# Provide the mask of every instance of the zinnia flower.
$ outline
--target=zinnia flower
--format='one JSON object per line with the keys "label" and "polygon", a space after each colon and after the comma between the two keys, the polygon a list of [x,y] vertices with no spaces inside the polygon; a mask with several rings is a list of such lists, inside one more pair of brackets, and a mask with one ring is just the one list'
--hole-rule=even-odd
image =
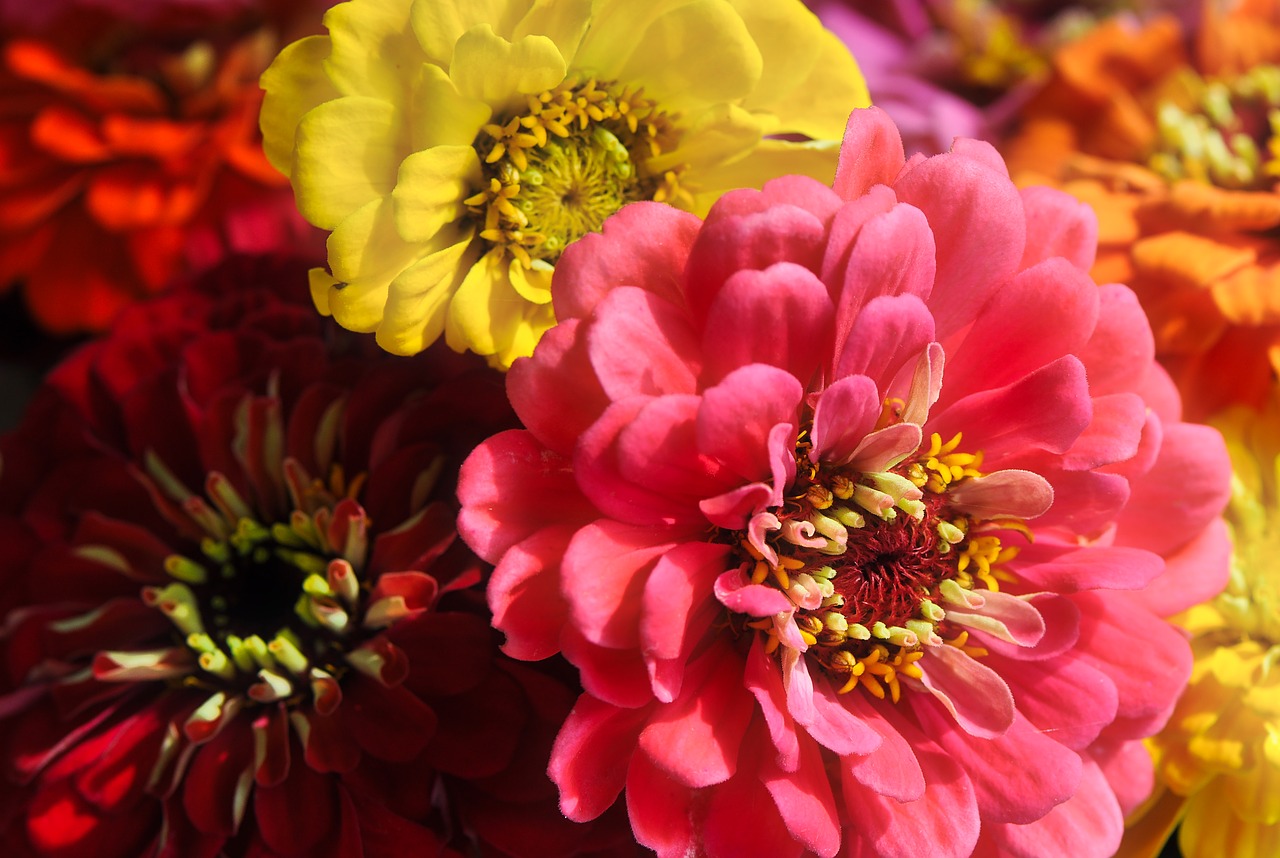
{"label": "zinnia flower", "polygon": [[1165,729],[1152,742],[1161,794],[1126,837],[1127,855],[1153,855],[1176,822],[1181,821],[1177,842],[1186,858],[1219,858],[1223,856],[1270,856],[1280,854],[1280,680],[1274,666],[1280,654],[1280,438],[1280,395],[1274,393],[1263,412],[1237,406],[1213,420],[1225,435],[1234,471],[1231,500],[1226,515],[1234,545],[1230,579],[1223,594],[1175,618],[1191,634],[1195,664],[1190,683]]}
{"label": "zinnia flower", "polygon": [[1189,414],[1200,419],[1235,401],[1261,406],[1280,362],[1280,251],[1273,234],[1280,221],[1280,141],[1280,2],[1253,0],[1234,4],[1203,3],[1199,25],[1190,32],[1169,17],[1141,27],[1115,19],[1065,49],[1054,59],[1054,79],[1026,109],[1021,130],[1008,144],[1009,166],[1019,183],[1053,182],[1095,207],[1100,218],[1100,251],[1093,273],[1098,280],[1115,279],[1131,284],[1150,316],[1161,358],[1183,391]]}
{"label": "zinnia flower", "polygon": [[[126,304],[166,288],[177,275],[211,264],[230,250],[259,251],[317,243],[291,206],[286,184],[264,159],[256,119],[262,95],[255,82],[271,55],[271,31],[227,25],[205,39],[152,33],[93,15],[74,18],[74,33],[52,23],[48,31],[6,25],[0,43],[0,290],[20,285],[35,322],[55,334],[104,329]],[[81,29],[91,21],[98,28],[90,34]]]}
{"label": "zinnia flower", "polygon": [[487,594],[510,655],[533,659],[561,651],[579,668],[585,691],[560,733],[549,766],[569,818],[591,820],[623,792],[636,837],[663,856],[936,855],[1109,855],[1119,843],[1123,815],[1150,791],[1152,766],[1140,740],[1162,726],[1191,668],[1183,636],[1161,618],[1220,588],[1226,569],[1225,533],[1206,527],[1226,502],[1228,463],[1215,431],[1179,422],[1176,394],[1153,359],[1150,331],[1129,290],[1089,279],[1095,229],[1089,210],[1053,189],[1016,190],[989,144],[961,139],[950,153],[906,161],[894,125],[875,107],[851,116],[833,189],[798,175],[723,196],[705,220],[651,202],[631,205],[564,254],[553,291],[559,325],[508,376],[508,394],[526,427],[488,439],[462,466],[460,533],[495,569]]}
{"label": "zinnia flower", "polygon": [[[502,657],[475,588],[480,562],[455,538],[453,484],[457,463],[480,435],[510,424],[510,412],[492,370],[447,352],[396,361],[345,336],[328,341],[307,302],[304,266],[232,261],[187,292],[127,311],[108,338],[84,348],[55,371],[18,431],[3,441],[0,518],[5,550],[0,572],[0,722],[5,777],[0,779],[0,853],[25,856],[456,856],[480,843],[489,855],[562,856],[607,845],[606,829],[571,825],[556,810],[554,785],[544,775],[551,739],[572,704],[574,691],[550,673]],[[299,285],[297,303],[275,296]]]}
{"label": "zinnia flower", "polygon": [[[868,104],[863,80],[849,54],[797,0],[761,4],[732,0],[656,5],[627,0],[515,2],[479,7],[464,0],[355,0],[335,6],[324,18],[329,32],[288,46],[264,76],[263,129],[268,158],[291,178],[299,208],[308,221],[329,231],[329,270],[311,274],[316,307],[350,330],[375,333],[381,347],[411,355],[444,335],[451,348],[488,355],[500,367],[529,352],[553,321],[550,275],[562,251],[628,201],[657,199],[700,213],[725,189],[757,184],[783,172],[809,171],[830,180],[837,140],[850,107]],[[823,144],[776,139],[780,135],[805,136]]]}

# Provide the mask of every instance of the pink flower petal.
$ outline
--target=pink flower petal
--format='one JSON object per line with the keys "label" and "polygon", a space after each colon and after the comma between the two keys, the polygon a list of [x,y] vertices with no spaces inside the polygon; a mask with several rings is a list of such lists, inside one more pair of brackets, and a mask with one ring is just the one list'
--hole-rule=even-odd
{"label": "pink flower petal", "polygon": [[1010,565],[1020,579],[1033,589],[1064,593],[1095,589],[1118,590],[1137,590],[1144,587],[1164,571],[1165,564],[1157,554],[1140,549],[1095,545],[1076,546],[1041,542],[1021,548],[1019,556]]}
{"label": "pink flower petal", "polygon": [[954,720],[968,736],[995,739],[1004,735],[1015,719],[1014,701],[1006,683],[989,667],[955,647],[946,644],[924,648],[925,655],[918,663],[923,673],[921,684],[951,715]]}
{"label": "pink flower petal", "polygon": [[876,184],[890,185],[903,167],[905,158],[901,137],[895,124],[883,110],[874,107],[853,110],[845,129],[833,187],[840,197],[849,201],[860,197]]}
{"label": "pink flower petal", "polygon": [[777,657],[764,654],[762,636],[754,635],[746,660],[744,675],[744,685],[754,695],[764,717],[773,745],[777,752],[776,763],[784,771],[791,772],[796,770],[800,763],[798,737],[794,720],[787,710],[785,690]]}
{"label": "pink flower petal", "polygon": [[548,331],[539,342],[533,359],[515,361],[507,377],[507,390],[512,404],[524,425],[542,443],[562,456],[569,457],[578,438],[608,405],[608,400],[595,374],[590,369],[583,323],[575,318],[561,322]]}
{"label": "pink flower petal", "polygon": [[819,271],[822,280],[836,294],[844,280],[850,255],[863,226],[871,218],[889,211],[898,203],[893,191],[885,185],[876,185],[866,195],[854,198],[843,204],[830,222],[827,241]]}
{"label": "pink flower petal", "polygon": [[[784,823],[772,797],[760,779],[759,770],[764,743],[759,741],[743,742],[743,751],[737,775],[709,793],[702,828],[702,853],[708,858],[800,858],[805,847],[793,838]],[[749,809],[749,825],[743,809]]]}
{"label": "pink flower petal", "polygon": [[701,655],[688,666],[681,694],[675,701],[657,708],[639,737],[639,747],[653,762],[680,782],[690,787],[703,787],[722,783],[734,775],[738,762],[738,750],[754,708],[754,698],[742,688],[742,661],[730,645],[719,643]]}
{"label": "pink flower petal", "polygon": [[992,653],[1021,661],[1035,661],[1051,658],[1060,655],[1074,647],[1079,637],[1079,610],[1069,598],[1051,593],[1037,593],[1027,597],[1045,620],[1045,634],[1034,647],[1022,647],[975,630],[972,635],[973,642],[987,649]]}
{"label": "pink flower petal", "polygon": [[1154,584],[1135,594],[1149,610],[1159,616],[1168,617],[1194,604],[1206,601],[1219,593],[1225,587],[1230,569],[1231,545],[1226,522],[1217,518],[1189,542],[1164,557],[1164,572]]}
{"label": "pink flower petal", "polygon": [[833,377],[838,378],[853,375],[867,375],[888,395],[890,385],[905,365],[913,366],[934,336],[933,319],[923,302],[914,295],[876,297],[862,308],[849,330]]}
{"label": "pink flower petal", "polygon": [[1091,206],[1058,189],[1039,185],[1019,189],[1027,219],[1027,242],[1020,268],[1025,269],[1051,257],[1062,257],[1082,271],[1088,271],[1093,265],[1096,257],[1098,226],[1097,217]]}
{"label": "pink flower petal", "polygon": [[589,233],[566,249],[557,268],[553,301],[556,317],[560,321],[587,318],[599,302],[617,285],[639,287],[677,305],[682,301],[680,275],[702,222],[697,217],[666,205],[643,201],[624,207],[605,221],[600,233]]}
{"label": "pink flower petal", "polygon": [[571,820],[583,822],[596,818],[613,804],[625,784],[629,764],[639,734],[650,713],[648,708],[624,709],[600,701],[588,695],[582,695],[559,731],[552,749],[547,775],[559,786],[561,811]]}
{"label": "pink flower petal", "polygon": [[668,300],[636,287],[621,286],[611,289],[600,302],[586,332],[588,354],[593,368],[606,395],[615,401],[631,396],[695,392],[700,361],[700,348],[697,335],[689,325],[685,311]]}
{"label": "pink flower petal", "polygon": [[1116,796],[1122,812],[1126,815],[1130,814],[1151,795],[1154,784],[1154,768],[1151,754],[1142,740],[1117,741],[1105,740],[1093,744],[1088,754],[1099,767]]}
{"label": "pink flower petal", "polygon": [[1120,392],[1139,392],[1143,379],[1154,359],[1154,339],[1146,316],[1133,292],[1127,286],[1108,284],[1098,288],[1099,307],[1098,324],[1092,336],[1078,355],[1086,367],[1092,392],[1096,396]]}
{"label": "pink flower petal", "polygon": [[1118,848],[1124,831],[1124,819],[1115,796],[1095,764],[1089,763],[1084,766],[1078,791],[1040,819],[1023,824],[992,826],[979,844],[979,852],[994,848],[1000,855],[1033,857],[1054,854],[1077,856],[1081,858],[1105,858],[1114,854]]}
{"label": "pink flower petal", "polygon": [[[882,712],[887,706],[875,702],[860,693],[845,696],[848,709],[880,735],[882,741],[876,749],[864,755],[850,755],[841,759],[847,774],[879,795],[901,802],[914,802],[924,796],[926,787],[925,776],[913,747],[896,724],[887,719]],[[892,707],[898,704],[887,704]]]}
{"label": "pink flower petal", "polygon": [[955,138],[948,151],[953,154],[974,160],[991,170],[1007,178],[1009,177],[1007,166],[1003,158],[992,144],[987,141],[968,136]]}
{"label": "pink flower petal", "polygon": [[[635,485],[665,495],[687,510],[692,518],[697,504],[704,498],[718,496],[736,485],[740,481],[700,448],[698,425],[703,404],[702,398],[694,395],[667,395],[647,401],[618,435],[615,447],[619,476]],[[759,437],[759,450],[763,453],[768,426]],[[756,478],[769,474],[769,463],[765,460],[763,472],[755,474]]]}
{"label": "pink flower petal", "polygon": [[1097,738],[1102,728],[1114,719],[1118,700],[1114,684],[1102,673],[1068,654],[1057,658],[1028,662],[993,654],[988,656],[992,667],[1009,683],[1018,710],[1036,729],[1051,736],[1066,747],[1079,751],[1084,749]]}
{"label": "pink flower petal", "polygon": [[833,858],[840,849],[841,841],[840,819],[819,744],[801,737],[800,746],[799,765],[795,771],[787,771],[779,768],[774,759],[766,755],[760,765],[760,779],[772,797],[782,819],[793,837],[811,851],[824,858]]}
{"label": "pink flower petal", "polygon": [[851,695],[838,695],[826,677],[819,675],[813,683],[812,698],[816,717],[804,726],[810,736],[829,751],[841,756],[870,754],[882,744],[882,737],[873,727],[862,720],[858,711],[848,705]]}
{"label": "pink flower petal", "polygon": [[755,617],[769,617],[779,613],[794,611],[794,605],[786,595],[774,587],[761,584],[751,584],[748,575],[740,569],[723,572],[715,581],[714,592],[717,599],[731,611]]}
{"label": "pink flower petal", "polygon": [[502,557],[489,580],[486,597],[493,614],[493,625],[507,636],[502,649],[514,658],[533,660],[549,657],[560,650],[560,630],[568,620],[568,606],[560,593],[560,565],[564,552],[577,529],[571,525],[546,528],[508,550]]}
{"label": "pink flower petal", "polygon": [[713,583],[728,564],[729,546],[713,543],[687,543],[677,546],[658,560],[644,587],[640,627],[641,646],[653,685],[654,694],[663,702],[670,702],[679,694],[685,662],[695,646],[712,626],[720,608],[713,595]]}
{"label": "pink flower petal", "polygon": [[764,480],[773,474],[773,464],[768,442],[770,433],[778,424],[790,425],[793,434],[799,422],[798,410],[803,397],[803,385],[793,376],[781,368],[753,363],[741,367],[726,375],[720,383],[704,392],[697,412],[696,425],[698,449],[725,465],[730,471],[747,480]]}
{"label": "pink flower petal", "polygon": [[1136,394],[1112,394],[1093,398],[1092,418],[1086,430],[1080,435],[1061,459],[1062,467],[1071,470],[1088,470],[1130,460],[1139,453],[1145,428],[1148,424],[1147,404]]}
{"label": "pink flower petal", "polygon": [[873,428],[880,415],[883,400],[873,381],[865,376],[856,375],[841,378],[821,393],[814,411],[811,439],[813,444],[812,453],[815,459],[829,465],[842,465],[848,462],[865,437]]}
{"label": "pink flower petal", "polygon": [[699,501],[699,508],[712,525],[733,530],[744,529],[755,514],[773,515],[763,511],[767,506],[779,504],[774,499],[777,493],[768,485],[761,483],[751,483],[717,496]]}
{"label": "pink flower petal", "polygon": [[650,528],[633,526],[606,519],[602,519],[577,531],[566,549],[561,568],[561,588],[575,626],[588,641],[605,647],[630,648],[640,644],[639,623],[642,598],[648,576],[659,558],[679,544],[669,538],[670,534]]}
{"label": "pink flower petal", "polygon": [[1080,782],[1082,766],[1080,755],[1037,730],[1021,715],[1017,716],[1007,731],[997,739],[987,740],[946,728],[948,717],[931,701],[913,697],[912,706],[924,731],[928,734],[963,767],[973,785],[984,825],[1002,823],[1024,824],[1035,821],[1072,796]]}
{"label": "pink flower petal", "polygon": [[636,839],[639,843],[656,851],[661,858],[680,858],[697,852],[699,837],[692,818],[695,806],[695,792],[670,776],[643,754],[633,754],[626,778],[626,806]]}
{"label": "pink flower petal", "polygon": [[920,447],[922,435],[919,425],[913,423],[900,423],[869,433],[854,451],[849,461],[850,468],[864,472],[878,472],[887,470],[905,459]]}
{"label": "pink flower petal", "polygon": [[981,600],[981,605],[971,610],[949,605],[945,607],[947,620],[970,629],[982,631],[988,636],[995,637],[1020,647],[1034,647],[1045,635],[1045,622],[1035,605],[1031,602],[1004,592],[973,591]]}
{"label": "pink flower petal", "polygon": [[1034,518],[1044,513],[1054,501],[1053,489],[1042,476],[1028,471],[1004,470],[991,473],[964,481],[948,492],[951,510],[982,518],[1009,516],[1026,519]]}
{"label": "pink flower petal", "polygon": [[648,670],[637,648],[620,649],[600,646],[589,641],[572,625],[568,624],[561,630],[561,644],[564,657],[578,669],[582,685],[587,694],[607,703],[626,708],[634,708],[643,706],[654,700]]}
{"label": "pink flower petal", "polygon": [[738,367],[754,363],[779,367],[799,379],[808,380],[823,358],[830,354],[833,328],[833,306],[825,285],[808,269],[791,262],[779,262],[761,270],[738,270],[726,280],[712,302],[703,336],[702,353],[706,356],[702,381],[704,385],[714,384]]}

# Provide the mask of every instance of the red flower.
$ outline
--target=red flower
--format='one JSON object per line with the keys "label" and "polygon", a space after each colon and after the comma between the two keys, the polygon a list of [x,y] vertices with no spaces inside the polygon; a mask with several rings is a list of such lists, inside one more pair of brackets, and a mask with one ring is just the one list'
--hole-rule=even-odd
{"label": "red flower", "polygon": [[[87,346],[54,372],[17,432],[3,441],[0,483],[0,617],[0,731],[10,786],[0,793],[0,852],[6,855],[187,856],[341,856],[450,855],[477,842],[486,854],[564,855],[609,845],[597,829],[571,825],[556,812],[554,788],[543,772],[551,741],[577,692],[550,674],[501,657],[478,589],[480,562],[455,538],[453,488],[457,463],[479,438],[511,421],[498,376],[472,361],[438,350],[408,361],[374,353],[342,334],[326,339],[306,300],[302,267],[238,263],[222,267],[191,290],[130,310],[108,338]],[[267,289],[300,285],[296,304]]]}

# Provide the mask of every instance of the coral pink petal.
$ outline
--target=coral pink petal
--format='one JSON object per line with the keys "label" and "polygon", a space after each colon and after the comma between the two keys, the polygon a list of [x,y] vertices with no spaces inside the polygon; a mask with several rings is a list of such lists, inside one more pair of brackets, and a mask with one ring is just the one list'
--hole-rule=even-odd
{"label": "coral pink petal", "polygon": [[745,189],[726,194],[712,207],[691,251],[685,271],[686,296],[693,319],[701,325],[723,284],[735,273],[744,270],[763,270],[778,262],[793,262],[812,271],[818,270],[823,252],[826,225],[812,213],[794,205],[768,203],[759,192]]}
{"label": "coral pink petal", "polygon": [[1062,259],[1054,258],[1019,273],[993,296],[957,348],[947,350],[947,388],[943,390],[942,404],[948,404],[948,390],[970,392],[997,388],[1017,381],[1065,355],[1077,353],[1089,339],[1097,323],[1099,301],[1097,288],[1088,275]]}
{"label": "coral pink petal", "polygon": [[760,778],[776,804],[779,814],[793,837],[811,851],[824,858],[833,858],[841,847],[841,831],[839,815],[819,744],[802,736],[800,743],[799,767],[794,771],[782,770],[772,757],[765,755],[760,768]]}
{"label": "coral pink petal", "polygon": [[785,689],[778,661],[775,657],[765,654],[761,635],[754,635],[746,660],[744,675],[744,685],[755,696],[766,723],[776,753],[776,763],[784,771],[795,771],[800,764],[798,736],[794,720],[787,710]]}
{"label": "coral pink petal", "polygon": [[1075,546],[1040,543],[1022,547],[1011,568],[1031,589],[1065,593],[1095,589],[1118,590],[1137,590],[1143,588],[1165,570],[1165,564],[1157,554],[1140,549],[1098,545]]}
{"label": "coral pink petal", "polygon": [[1026,269],[1052,257],[1062,257],[1081,271],[1088,271],[1094,264],[1097,249],[1098,219],[1091,206],[1058,189],[1039,185],[1019,189],[1027,219],[1027,242],[1019,268]]}
{"label": "coral pink petal", "polygon": [[493,613],[493,625],[507,636],[502,650],[515,658],[534,660],[549,657],[560,650],[560,630],[568,620],[568,607],[560,593],[560,566],[564,552],[576,530],[572,525],[545,528],[507,551],[497,565],[487,585],[487,601]]}
{"label": "coral pink petal", "polygon": [[913,423],[900,423],[869,433],[855,449],[849,461],[850,467],[863,472],[878,472],[887,470],[900,462],[920,447],[922,435],[919,425]]}
{"label": "coral pink petal", "polygon": [[726,643],[717,643],[688,665],[681,695],[673,702],[658,708],[639,737],[639,747],[657,765],[678,781],[690,787],[704,787],[722,783],[734,775],[737,767],[739,747],[754,709],[754,698],[742,686],[742,661],[733,648]]}
{"label": "coral pink petal", "polygon": [[544,527],[588,522],[600,514],[578,489],[571,462],[545,449],[528,431],[512,430],[496,435],[481,443],[463,463],[459,477],[458,496],[462,507],[458,521],[458,530],[464,541],[484,559],[496,564],[508,549]]}
{"label": "coral pink petal", "polygon": [[934,700],[948,711],[954,720],[969,736],[993,739],[1004,735],[1015,719],[1014,701],[1006,683],[989,667],[955,647],[941,645],[924,648],[925,655],[918,663],[923,673],[922,683]]}
{"label": "coral pink petal", "polygon": [[561,567],[561,591],[570,608],[570,614],[575,626],[589,642],[613,648],[635,647],[640,643],[639,623],[642,598],[647,578],[657,560],[677,545],[662,532],[646,527],[633,526],[606,519],[602,519],[578,530],[567,547]]}
{"label": "coral pink petal", "polygon": [[845,201],[827,184],[809,176],[791,174],[777,177],[766,181],[761,188],[761,197],[776,204],[785,204],[798,205],[814,215],[825,224],[829,224],[836,214],[843,206]]}
{"label": "coral pink petal", "polygon": [[980,162],[961,155],[945,154],[924,160],[907,171],[893,185],[899,200],[917,206],[927,217],[937,243],[937,276],[929,303],[934,315],[938,339],[945,343],[948,335],[965,327],[976,318],[985,301],[1009,280],[1022,256],[1025,244],[1025,217],[1017,190],[1008,179]]}
{"label": "coral pink petal", "polygon": [[683,858],[698,852],[698,836],[691,816],[696,804],[694,791],[675,780],[650,761],[646,754],[632,754],[626,778],[626,805],[631,824],[637,841],[655,851],[660,858]]}
{"label": "coral pink petal", "polygon": [[825,676],[819,675],[813,683],[813,703],[817,718],[805,725],[806,730],[819,744],[838,755],[863,755],[874,752],[882,742],[881,736],[848,706],[849,695],[838,695]]}
{"label": "coral pink petal", "polygon": [[1089,755],[1099,766],[1115,794],[1123,814],[1128,815],[1151,795],[1154,784],[1154,768],[1151,754],[1142,740],[1115,741],[1104,740],[1091,747]]}
{"label": "coral pink petal", "polygon": [[948,605],[946,609],[947,620],[972,629],[978,630],[1022,648],[1035,647],[1043,638],[1046,630],[1044,618],[1032,602],[1007,593],[985,591],[980,594],[982,606],[974,610],[967,610]]}
{"label": "coral pink petal", "polygon": [[1045,634],[1035,646],[1023,647],[977,631],[974,632],[975,642],[993,652],[1021,661],[1032,661],[1050,658],[1060,655],[1074,646],[1078,638],[1079,610],[1069,598],[1050,593],[1038,593],[1026,597],[1036,608],[1044,620]]}
{"label": "coral pink petal", "polygon": [[701,225],[697,217],[666,205],[643,201],[624,207],[604,221],[601,233],[589,233],[565,250],[556,271],[553,304],[557,320],[585,319],[608,293],[618,285],[639,287],[677,305],[681,302],[681,272]]}
{"label": "coral pink petal", "polygon": [[1042,818],[1025,824],[992,826],[984,835],[974,856],[1010,856],[1014,858],[1037,858],[1049,854],[1071,855],[1081,858],[1105,858],[1114,854],[1119,847],[1124,828],[1124,819],[1115,796],[1096,764],[1086,763],[1080,778],[1080,787],[1073,796],[1051,810]]}
{"label": "coral pink petal", "polygon": [[712,627],[720,608],[713,594],[714,580],[726,569],[730,546],[713,543],[688,543],[677,546],[658,560],[645,585],[641,612],[640,635],[643,654],[649,669],[655,695],[664,702],[670,702],[679,694],[685,662],[708,628]]}
{"label": "coral pink petal", "polygon": [[685,311],[671,301],[636,287],[615,287],[600,302],[586,332],[588,354],[593,368],[606,395],[615,401],[631,396],[695,392],[700,362],[699,338],[689,325]]}
{"label": "coral pink petal", "polygon": [[873,186],[878,184],[889,185],[902,169],[905,159],[900,133],[890,116],[878,107],[854,109],[851,114],[844,133],[833,188],[842,199],[853,200],[862,196]]}
{"label": "coral pink petal", "polygon": [[732,472],[748,480],[766,480],[774,473],[767,440],[775,425],[788,424],[795,428],[799,422],[799,408],[804,394],[802,384],[788,372],[773,366],[752,363],[741,367],[728,374],[716,385],[703,393],[696,419],[697,448],[722,463]]}
{"label": "coral pink petal", "polygon": [[836,379],[852,375],[867,375],[887,394],[890,383],[909,362],[913,365],[935,336],[932,316],[919,298],[910,295],[877,297],[863,307],[854,322],[843,345],[834,375]]}
{"label": "coral pink petal", "polygon": [[[1110,677],[1119,692],[1118,717],[1113,727],[1114,735],[1129,738],[1143,738],[1161,728],[1190,675],[1192,661],[1190,648],[1182,632],[1148,612],[1141,604],[1140,597],[1121,592],[1105,594],[1080,593],[1070,597],[1081,610],[1078,656]],[[1139,639],[1146,644],[1140,648],[1131,644]]]}
{"label": "coral pink petal", "polygon": [[596,818],[613,804],[626,781],[629,762],[634,752],[635,742],[650,713],[648,708],[624,709],[600,701],[588,695],[581,695],[560,729],[551,752],[548,775],[559,788],[561,810],[571,820],[583,822]]}
{"label": "coral pink petal", "polygon": [[[1064,526],[1078,533],[1090,533],[1109,526],[1124,507],[1130,496],[1129,481],[1121,476],[1098,471],[1065,471],[1045,467],[1036,469],[1052,485],[1054,504],[1036,523],[1037,529],[1058,526]],[[1022,460],[1028,467],[1036,468],[1026,460]]]}
{"label": "coral pink petal", "polygon": [[[1064,453],[1087,428],[1092,416],[1092,403],[1084,368],[1074,356],[1066,355],[1004,387],[966,395],[931,418],[925,430],[939,433],[944,440],[962,431],[967,449],[982,449],[985,454],[984,462],[989,470],[1002,467],[1006,457],[1026,455],[1027,451],[1044,450],[1053,453]],[[948,385],[951,366],[948,362]]]}
{"label": "coral pink petal", "polygon": [[924,774],[914,748],[908,742],[900,730],[881,713],[884,704],[876,703],[863,694],[845,695],[847,708],[881,736],[881,743],[876,749],[865,755],[850,755],[842,758],[841,764],[853,778],[879,795],[901,802],[914,802],[924,795],[926,786]]}
{"label": "coral pink petal", "polygon": [[848,831],[847,858],[918,858],[922,844],[928,844],[929,855],[939,858],[960,858],[970,855],[978,838],[980,825],[979,809],[974,789],[964,770],[917,727],[890,706],[879,707],[889,719],[891,727],[901,735],[903,744],[913,751],[926,785],[919,799],[901,801],[861,784],[845,766],[841,770],[841,779],[848,818],[859,821],[857,827]]}
{"label": "coral pink petal", "polygon": [[794,606],[788,597],[775,587],[762,584],[751,584],[748,576],[740,568],[725,572],[716,579],[714,586],[715,597],[730,611],[756,617],[769,617],[776,614],[793,610]]}
{"label": "coral pink petal", "polygon": [[1144,430],[1148,424],[1147,404],[1137,394],[1119,393],[1094,398],[1090,424],[1061,459],[1062,467],[1069,470],[1090,470],[1114,463],[1131,461],[1140,451]]}
{"label": "coral pink petal", "polygon": [[[1221,513],[1229,497],[1229,485],[1221,478],[1231,467],[1221,435],[1208,426],[1177,423],[1164,427],[1164,440],[1153,468],[1143,478],[1132,481],[1132,492],[1129,503],[1119,518],[1119,528],[1127,544],[1137,545],[1164,555],[1181,547]],[[1176,505],[1166,502],[1171,486],[1177,486],[1179,501]]]}
{"label": "coral pink petal", "polygon": [[778,367],[806,382],[824,357],[830,354],[833,331],[833,306],[826,287],[812,271],[794,263],[780,262],[761,271],[745,270],[736,272],[728,278],[712,302],[703,336],[702,352],[705,356],[702,380],[703,386],[714,384],[736,368],[755,363]]}
{"label": "coral pink petal", "polygon": [[1043,477],[1030,471],[1002,470],[967,480],[949,491],[950,509],[980,518],[1007,516],[1028,519],[1042,515],[1054,501],[1054,490]]}
{"label": "coral pink petal", "polygon": [[570,457],[577,439],[607,406],[609,401],[590,367],[583,324],[580,320],[571,319],[559,323],[543,335],[532,359],[515,361],[507,377],[507,391],[511,402],[525,427],[545,445],[565,457]]}
{"label": "coral pink petal", "polygon": [[829,226],[829,232],[819,271],[821,278],[835,293],[843,283],[850,255],[863,226],[871,218],[889,211],[898,204],[893,192],[887,185],[874,186],[865,196],[855,198],[843,204],[832,219]]}
{"label": "coral pink petal", "polygon": [[1225,587],[1230,570],[1231,544],[1227,526],[1224,520],[1216,519],[1190,541],[1164,557],[1164,573],[1155,585],[1135,594],[1147,608],[1158,616],[1166,617],[1213,597]]}
{"label": "coral pink petal", "polygon": [[619,649],[599,646],[588,641],[572,624],[564,626],[561,635],[561,646],[565,658],[578,668],[584,690],[589,694],[612,705],[628,708],[643,706],[654,700],[648,670],[637,648]]}
{"label": "coral pink petal", "polygon": [[699,501],[699,508],[710,523],[716,526],[733,530],[745,529],[754,515],[771,505],[779,505],[778,494],[769,485],[762,483],[751,483],[717,496]]}
{"label": "coral pink petal", "polygon": [[840,296],[836,311],[837,343],[845,343],[858,315],[870,301],[882,296],[913,295],[923,301],[929,299],[936,273],[934,238],[924,214],[912,206],[898,204],[886,213],[871,216],[862,227],[850,252],[840,285]]}
{"label": "coral pink petal", "polygon": [[814,410],[812,432],[812,457],[826,465],[843,465],[849,461],[866,435],[872,430],[882,410],[882,397],[872,380],[861,374],[841,378],[823,391]]}
{"label": "coral pink petal", "polygon": [[[737,775],[711,792],[706,805],[705,817],[702,823],[702,848],[706,858],[801,858],[804,846],[793,838],[783,822],[772,798],[759,777],[761,751],[767,748],[762,736],[759,741],[745,741]],[[749,823],[743,812],[750,814]]]}
{"label": "coral pink petal", "polygon": [[1080,756],[1039,731],[1019,714],[1005,735],[995,740],[985,740],[947,729],[947,718],[937,704],[917,697],[912,698],[913,707],[924,730],[963,767],[974,787],[984,824],[1006,822],[1024,824],[1038,819],[1071,796],[1080,782],[1082,763]]}
{"label": "coral pink petal", "polygon": [[[698,425],[703,398],[692,395],[668,395],[649,400],[635,415],[631,422],[619,432],[616,447],[618,471],[622,478],[635,485],[655,491],[676,500],[692,514],[700,500],[720,495],[741,482],[717,461],[700,450]],[[758,435],[761,449],[765,447],[769,425]],[[771,463],[763,460],[764,467],[754,477],[768,476]]]}
{"label": "coral pink petal", "polygon": [[1090,380],[1091,392],[1096,396],[1120,392],[1139,392],[1143,379],[1154,359],[1154,340],[1148,320],[1135,294],[1127,287],[1115,283],[1098,287],[1099,306],[1098,323],[1092,336],[1078,355],[1084,363]]}
{"label": "coral pink petal", "polygon": [[1114,684],[1101,672],[1068,655],[1031,662],[990,654],[988,658],[992,666],[1009,683],[1018,710],[1034,727],[1067,747],[1077,751],[1082,750],[1095,740],[1103,727],[1114,719],[1119,698]]}
{"label": "coral pink petal", "polygon": [[992,144],[986,141],[969,137],[956,137],[949,149],[950,154],[961,156],[975,161],[1006,178],[1009,178],[1007,166],[1003,158]]}

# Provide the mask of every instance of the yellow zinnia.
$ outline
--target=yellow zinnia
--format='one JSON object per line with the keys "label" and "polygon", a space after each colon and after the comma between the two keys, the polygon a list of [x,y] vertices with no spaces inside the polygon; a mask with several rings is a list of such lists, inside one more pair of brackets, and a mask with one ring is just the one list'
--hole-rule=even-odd
{"label": "yellow zinnia", "polygon": [[797,0],[352,0],[329,9],[324,19],[329,35],[313,36],[287,46],[261,80],[266,93],[261,120],[268,159],[291,178],[300,212],[315,225],[332,231],[328,241],[329,271],[312,271],[312,292],[318,309],[351,330],[376,333],[380,346],[401,355],[420,351],[444,334],[450,347],[485,354],[500,367],[529,352],[553,321],[550,290],[552,268],[563,248],[631,200],[656,199],[702,214],[721,193],[784,173],[808,173],[829,183],[834,170],[836,147],[851,109],[869,104],[864,83],[852,56]]}
{"label": "yellow zinnia", "polygon": [[1274,391],[1263,413],[1240,407],[1231,409],[1213,421],[1226,438],[1234,470],[1232,497],[1226,515],[1234,546],[1229,583],[1219,596],[1184,613],[1176,620],[1191,634],[1195,663],[1190,683],[1163,732],[1151,742],[1159,785],[1156,797],[1127,834],[1122,856],[1154,855],[1172,827],[1180,821],[1179,845],[1186,858],[1222,858],[1227,855],[1265,858],[1280,855],[1280,391]]}

